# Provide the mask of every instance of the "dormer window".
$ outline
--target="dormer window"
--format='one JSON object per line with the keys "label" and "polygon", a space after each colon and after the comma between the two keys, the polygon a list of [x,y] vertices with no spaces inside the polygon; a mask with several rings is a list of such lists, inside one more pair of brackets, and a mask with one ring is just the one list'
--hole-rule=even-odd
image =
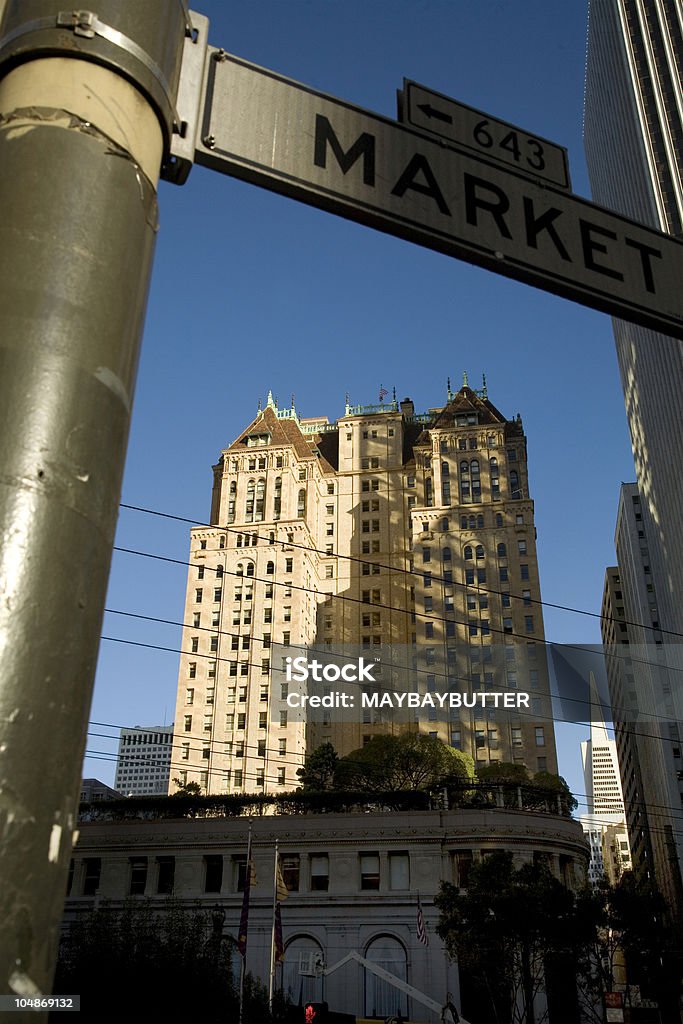
{"label": "dormer window", "polygon": [[247,436],[246,443],[248,447],[264,446],[269,444],[271,440],[271,435],[267,433],[260,434],[251,434]]}

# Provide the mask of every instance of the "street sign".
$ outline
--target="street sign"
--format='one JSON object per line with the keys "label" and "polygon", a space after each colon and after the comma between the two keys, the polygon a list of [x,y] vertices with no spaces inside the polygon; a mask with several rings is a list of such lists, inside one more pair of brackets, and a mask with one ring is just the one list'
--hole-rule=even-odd
{"label": "street sign", "polygon": [[428,131],[464,147],[480,156],[484,156],[514,168],[530,177],[547,181],[561,188],[570,189],[567,150],[539,136],[500,120],[409,80],[404,80],[403,92],[399,94],[399,120],[423,131]]}
{"label": "street sign", "polygon": [[662,332],[683,339],[683,243],[563,191],[540,184],[482,154],[475,157],[389,119],[357,107],[210,47],[195,156],[198,163],[386,232]]}

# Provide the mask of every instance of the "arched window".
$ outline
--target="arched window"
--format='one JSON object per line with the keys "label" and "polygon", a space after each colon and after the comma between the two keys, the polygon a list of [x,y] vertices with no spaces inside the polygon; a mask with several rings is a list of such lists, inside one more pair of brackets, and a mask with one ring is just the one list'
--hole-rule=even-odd
{"label": "arched window", "polygon": [[306,514],[306,489],[300,489],[298,493],[297,508],[297,514],[298,518],[304,518]]}
{"label": "arched window", "polygon": [[460,472],[463,477],[469,475],[469,469],[470,471],[469,463],[465,460],[460,461]]}
{"label": "arched window", "polygon": [[468,520],[467,516],[461,516],[460,525],[461,529],[467,529],[468,524]]}
{"label": "arched window", "polygon": [[254,522],[254,513],[255,493],[256,483],[253,478],[248,481],[245,511],[245,516],[246,522]]}
{"label": "arched window", "polygon": [[484,560],[484,549],[482,545],[477,545],[475,551],[475,556],[477,560]]}
{"label": "arched window", "polygon": [[464,560],[472,560],[473,556],[473,551],[472,547],[468,545],[464,548],[463,555]]}
{"label": "arched window", "polygon": [[236,575],[239,576],[243,576],[244,572],[244,568],[243,563],[242,564],[241,562],[237,564],[236,571]]}
{"label": "arched window", "polygon": [[491,477],[498,477],[498,461],[496,457],[491,457],[489,461]]}
{"label": "arched window", "polygon": [[442,461],[441,468],[442,476],[447,477],[450,475],[450,470],[448,461]]}
{"label": "arched window", "polygon": [[443,561],[452,561],[452,555],[450,547],[444,547],[442,550],[442,557]]}
{"label": "arched window", "polygon": [[503,525],[503,517],[502,513],[496,513],[496,527],[502,527]]}
{"label": "arched window", "polygon": [[[321,964],[324,960],[323,950],[316,940],[308,936],[296,936],[287,943],[283,965],[282,982],[284,994],[288,996],[293,1004],[301,1005],[309,1001],[321,1001],[323,979],[321,974],[315,975],[315,961],[319,956]],[[306,972],[302,974],[302,966]],[[313,976],[307,972],[312,971]]]}
{"label": "arched window", "polygon": [[243,538],[241,533],[237,535],[236,547],[241,548],[243,543]]}
{"label": "arched window", "polygon": [[448,517],[443,517],[440,521],[440,528],[441,532],[448,532],[449,528],[449,521]]}
{"label": "arched window", "polygon": [[[404,1017],[408,1017],[408,997],[394,986],[366,969],[365,974],[365,1017],[383,1018],[399,1014]],[[395,938],[383,935],[371,940],[365,951],[365,958],[401,980],[407,983],[407,961],[406,952],[402,944]]]}
{"label": "arched window", "polygon": [[274,520],[279,520],[281,515],[281,505],[282,483],[282,478],[278,476],[275,480],[274,487],[274,492],[273,515]]}
{"label": "arched window", "polygon": [[218,579],[223,577],[224,567],[222,564],[218,564],[216,568],[216,578]]}
{"label": "arched window", "polygon": [[522,496],[519,480],[519,473],[515,470],[510,470],[510,481],[511,499],[520,499]]}
{"label": "arched window", "polygon": [[250,561],[247,565],[247,571],[246,573],[247,577],[253,577],[254,575],[254,563]]}
{"label": "arched window", "polygon": [[237,492],[237,484],[236,480],[232,480],[230,483],[229,490],[230,495],[235,495]]}
{"label": "arched window", "polygon": [[506,543],[499,543],[497,547],[497,553],[499,558],[503,558],[507,556]]}
{"label": "arched window", "polygon": [[476,517],[474,516],[470,516],[468,521],[469,529],[472,530],[476,528]]}
{"label": "arched window", "polygon": [[480,515],[477,515],[477,528],[480,529],[484,528],[484,517],[482,514],[478,514]]}
{"label": "arched window", "polygon": [[219,548],[225,548],[225,545],[226,539],[224,535],[219,536]]}
{"label": "arched window", "polygon": [[478,459],[472,459],[470,463],[470,471],[473,476],[480,476],[480,465]]}
{"label": "arched window", "polygon": [[264,478],[260,478],[256,486],[255,520],[256,521],[262,521],[264,517],[264,506],[266,482]]}
{"label": "arched window", "polygon": [[266,566],[266,575],[270,575],[274,574],[274,562],[269,560]]}

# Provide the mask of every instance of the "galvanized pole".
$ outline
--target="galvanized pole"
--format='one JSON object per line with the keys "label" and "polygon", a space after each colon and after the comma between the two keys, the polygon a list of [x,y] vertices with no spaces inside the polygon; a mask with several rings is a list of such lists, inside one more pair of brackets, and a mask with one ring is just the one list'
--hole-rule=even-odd
{"label": "galvanized pole", "polygon": [[[96,0],[95,12],[66,10],[65,0],[7,0],[0,32],[0,706],[0,993],[29,997],[50,992],[73,834],[87,724],[157,225],[156,185],[164,153],[168,151],[188,14],[182,0]],[[42,1020],[42,1014],[19,1012],[14,1020]]]}

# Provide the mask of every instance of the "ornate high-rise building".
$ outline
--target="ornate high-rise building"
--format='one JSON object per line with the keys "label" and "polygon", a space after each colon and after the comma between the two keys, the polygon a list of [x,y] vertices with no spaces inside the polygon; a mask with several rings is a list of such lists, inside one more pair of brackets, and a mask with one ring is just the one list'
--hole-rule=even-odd
{"label": "ornate high-rise building", "polygon": [[[265,408],[222,453],[215,470],[210,525],[192,528],[181,660],[179,672],[172,778],[198,782],[208,793],[285,792],[300,784],[296,773],[308,751],[329,740],[342,757],[386,730],[420,729],[470,754],[478,765],[501,761],[524,763],[532,772],[557,769],[540,597],[533,501],[529,494],[526,441],[520,416],[507,420],[488,399],[486,388],[476,391],[466,384],[441,407],[417,415],[410,399],[347,407],[339,420],[301,418],[294,407],[280,410],[270,394]],[[422,694],[456,692],[469,698],[449,707],[426,707],[399,719],[364,707],[355,715],[296,715],[287,709],[281,651],[310,653],[344,645],[373,657],[388,650],[408,668],[402,684]]]}

